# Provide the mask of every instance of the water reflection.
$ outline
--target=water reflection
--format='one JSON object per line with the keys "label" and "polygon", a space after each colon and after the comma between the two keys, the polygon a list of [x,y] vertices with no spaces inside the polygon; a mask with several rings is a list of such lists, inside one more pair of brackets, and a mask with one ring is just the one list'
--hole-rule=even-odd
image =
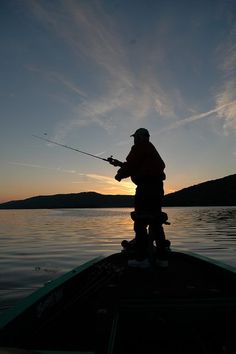
{"label": "water reflection", "polygon": [[[1,244],[0,255],[0,304],[10,303],[19,297],[21,293],[25,294],[40,286],[49,280],[94,257],[121,251],[120,243],[124,238],[133,239],[133,225],[129,215],[131,209],[63,209],[58,210],[0,210],[0,240]],[[173,247],[188,250],[223,261],[236,267],[236,207],[200,207],[198,208],[166,208],[171,225],[165,227],[167,238],[171,240]]]}
{"label": "water reflection", "polygon": [[199,208],[169,208],[168,211],[169,216],[172,221],[172,225],[167,231],[168,236],[176,246],[196,252],[225,262],[226,263],[236,266],[236,215],[236,208],[213,207],[203,207]]}

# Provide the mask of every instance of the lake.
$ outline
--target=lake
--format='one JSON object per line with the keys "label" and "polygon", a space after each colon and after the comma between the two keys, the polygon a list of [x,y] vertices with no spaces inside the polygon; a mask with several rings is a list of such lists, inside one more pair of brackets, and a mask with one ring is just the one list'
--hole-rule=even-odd
{"label": "lake", "polygon": [[[119,252],[121,248],[120,244],[123,239],[133,239],[133,225],[129,215],[131,210],[127,208],[120,209],[62,209],[40,210],[0,210],[0,312],[11,306],[19,299],[27,295],[50,280],[99,255],[107,255],[115,252]],[[174,207],[162,209],[168,214],[171,225],[165,227],[166,236],[172,242],[172,248],[192,251],[236,267],[236,207]]]}

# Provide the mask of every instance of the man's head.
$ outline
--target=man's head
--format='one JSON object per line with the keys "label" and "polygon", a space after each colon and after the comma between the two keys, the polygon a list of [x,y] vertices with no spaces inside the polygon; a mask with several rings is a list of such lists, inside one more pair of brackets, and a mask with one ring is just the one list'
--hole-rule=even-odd
{"label": "man's head", "polygon": [[137,144],[135,143],[140,143],[145,141],[149,141],[150,135],[147,129],[143,128],[140,128],[136,130],[135,133],[130,136],[133,137],[134,137],[134,143]]}

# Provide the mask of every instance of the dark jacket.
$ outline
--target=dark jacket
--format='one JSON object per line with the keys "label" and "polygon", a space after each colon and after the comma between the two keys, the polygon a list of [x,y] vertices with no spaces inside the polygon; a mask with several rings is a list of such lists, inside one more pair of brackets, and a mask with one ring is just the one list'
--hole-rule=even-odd
{"label": "dark jacket", "polygon": [[164,168],[165,168],[165,164],[156,149],[152,143],[148,141],[143,142],[138,144],[133,145],[130,152],[127,157],[126,161],[118,171],[117,174],[121,179],[131,177],[131,179],[136,185],[144,183],[154,183],[161,180],[161,181],[165,179]]}

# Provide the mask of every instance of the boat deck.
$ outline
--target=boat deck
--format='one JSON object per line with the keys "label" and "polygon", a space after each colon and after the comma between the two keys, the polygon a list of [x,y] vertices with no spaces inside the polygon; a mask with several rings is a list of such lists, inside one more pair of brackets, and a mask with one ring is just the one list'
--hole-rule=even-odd
{"label": "boat deck", "polygon": [[[234,335],[235,330],[233,324],[236,314],[236,285],[235,274],[215,265],[183,253],[173,252],[169,255],[169,265],[167,269],[154,268],[146,269],[128,268],[126,255],[121,253],[108,257],[92,266],[73,279],[63,290],[64,298],[57,310],[52,312],[36,331],[31,330],[26,338],[19,336],[17,340],[22,347],[30,349],[65,350],[117,354],[135,353],[184,354],[217,354],[230,353],[235,354],[236,346]],[[45,307],[41,306],[42,312]],[[69,302],[65,299],[71,298]]]}

